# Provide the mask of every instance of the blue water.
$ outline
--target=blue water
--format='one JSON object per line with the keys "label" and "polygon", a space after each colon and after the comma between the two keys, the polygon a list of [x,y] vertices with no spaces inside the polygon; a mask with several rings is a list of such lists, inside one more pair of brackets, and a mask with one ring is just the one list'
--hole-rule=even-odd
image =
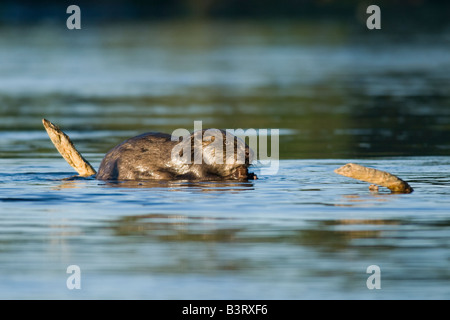
{"label": "blue water", "polygon": [[[450,157],[449,30],[399,37],[383,31],[372,37],[337,24],[303,23],[260,24],[252,22],[218,23],[171,23],[99,26],[74,34],[51,25],[0,28],[0,259],[0,299],[438,299],[450,299]],[[254,168],[260,179],[244,183],[130,182],[107,183],[90,178],[79,178],[54,149],[40,122],[43,117],[61,126],[96,169],[107,150],[124,139],[148,131],[170,132],[181,127],[192,130],[194,120],[202,120],[207,128],[280,128],[280,169],[276,175],[263,175],[259,166]],[[382,187],[378,193],[370,192],[366,183],[337,175],[332,171],[350,161],[390,172],[409,182],[415,190],[412,194],[392,194]],[[368,290],[366,269],[373,264],[381,268],[381,289]],[[80,266],[81,289],[69,290],[66,284],[69,265]]]}
{"label": "blue water", "polygon": [[[343,160],[282,160],[279,174],[247,183],[212,184],[159,183],[137,187],[131,185],[109,184],[92,179],[63,180],[71,175],[70,168],[58,159],[43,159],[1,160],[0,204],[2,209],[0,270],[1,298],[13,298],[210,299],[336,299],[446,298],[450,295],[448,260],[449,256],[449,178],[450,158],[415,158],[358,161],[364,165],[373,166],[399,174],[415,187],[413,194],[391,194],[386,190],[371,194],[367,184],[333,174],[334,169],[347,162]],[[74,264],[81,268],[81,290],[69,290],[66,286],[66,267]],[[381,270],[381,289],[368,290],[366,268],[377,264]]]}

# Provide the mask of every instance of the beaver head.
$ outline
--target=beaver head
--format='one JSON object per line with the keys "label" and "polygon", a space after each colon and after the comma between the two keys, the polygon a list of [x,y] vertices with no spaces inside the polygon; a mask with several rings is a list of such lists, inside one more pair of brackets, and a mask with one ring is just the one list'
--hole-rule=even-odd
{"label": "beaver head", "polygon": [[248,167],[252,164],[254,156],[253,150],[246,145],[244,141],[230,133],[219,129],[205,129],[194,132],[188,137],[184,137],[182,142],[173,148],[172,159],[174,165],[184,166],[186,172],[191,171],[199,172],[199,176],[216,176],[222,179],[240,179],[256,178],[253,174],[248,174]]}

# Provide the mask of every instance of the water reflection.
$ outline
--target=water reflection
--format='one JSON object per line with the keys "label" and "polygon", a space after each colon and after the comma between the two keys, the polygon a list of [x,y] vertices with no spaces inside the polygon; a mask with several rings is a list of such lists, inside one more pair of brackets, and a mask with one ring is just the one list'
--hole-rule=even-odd
{"label": "water reflection", "polygon": [[393,226],[400,226],[403,221],[386,219],[347,219],[310,221],[307,228],[290,227],[278,228],[261,224],[253,225],[245,223],[238,218],[229,218],[209,216],[196,216],[177,214],[154,213],[142,215],[124,216],[112,223],[111,228],[116,236],[140,236],[148,240],[153,239],[160,241],[172,241],[185,243],[192,242],[215,242],[219,243],[232,242],[237,244],[256,243],[280,243],[312,246],[324,249],[350,247],[352,246],[351,240],[356,239],[369,238],[373,239],[383,237],[384,231],[391,230]]}
{"label": "water reflection", "polygon": [[[399,226],[402,222],[397,220],[381,219],[340,219],[338,220],[333,220],[317,221],[315,228],[301,232],[296,240],[302,245],[312,246],[319,249],[329,251],[334,251],[358,247],[357,243],[353,240],[362,239],[371,239],[375,240],[379,238],[385,238],[386,234],[386,230],[391,230],[393,226]],[[383,248],[377,248],[380,250]]]}
{"label": "water reflection", "polygon": [[230,191],[237,190],[235,191],[246,190],[253,190],[253,182],[249,181],[186,181],[153,181],[150,180],[146,181],[106,181],[105,185],[112,187],[135,188],[169,188],[173,191],[182,190],[188,188],[188,189],[208,191]]}
{"label": "water reflection", "polygon": [[113,223],[112,228],[117,236],[134,236],[138,235],[165,241],[173,241],[186,242],[190,241],[211,242],[226,242],[233,241],[236,235],[244,227],[224,227],[220,224],[225,220],[229,221],[229,219],[213,217],[200,217],[181,215],[159,214],[146,214],[148,215],[130,216],[125,216]]}
{"label": "water reflection", "polygon": [[250,180],[248,181],[183,181],[185,180],[175,181],[143,180],[138,181],[134,180],[114,181],[101,181],[97,180],[93,177],[88,177],[73,176],[61,180],[61,183],[53,187],[53,189],[82,188],[86,186],[86,182],[94,180],[97,181],[100,186],[105,186],[114,188],[139,189],[154,189],[156,188],[171,191],[181,191],[204,192],[211,193],[218,192],[235,193],[243,191],[249,191],[254,190],[254,182]]}
{"label": "water reflection", "polygon": [[389,191],[385,192],[374,191],[370,191],[370,193],[360,194],[346,194],[341,196],[342,202],[344,203],[335,203],[334,206],[341,207],[373,207],[378,205],[381,203],[389,202],[393,200],[398,193],[393,193]]}

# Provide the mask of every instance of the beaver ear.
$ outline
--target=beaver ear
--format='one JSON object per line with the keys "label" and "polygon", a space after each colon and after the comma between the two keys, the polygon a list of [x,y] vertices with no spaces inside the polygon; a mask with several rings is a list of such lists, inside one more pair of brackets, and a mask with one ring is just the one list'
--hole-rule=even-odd
{"label": "beaver ear", "polygon": [[205,147],[215,142],[216,143],[220,145],[220,141],[222,141],[222,146],[223,144],[223,136],[221,131],[217,129],[208,129],[204,131],[202,139],[202,145]]}
{"label": "beaver ear", "polygon": [[210,136],[204,136],[202,142],[203,147],[205,147],[209,145],[215,141],[216,139],[216,137],[212,135]]}

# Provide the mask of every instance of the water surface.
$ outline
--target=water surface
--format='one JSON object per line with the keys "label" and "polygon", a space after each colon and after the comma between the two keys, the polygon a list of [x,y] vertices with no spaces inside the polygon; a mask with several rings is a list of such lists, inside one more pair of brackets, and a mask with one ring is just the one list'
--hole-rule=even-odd
{"label": "water surface", "polygon": [[[192,23],[180,22],[97,26],[75,33],[50,25],[0,28],[0,261],[0,299],[79,299],[334,299],[448,299],[450,295],[450,238],[449,221],[450,123],[449,28],[433,33],[370,33],[338,23],[250,22]],[[258,165],[254,169],[261,179],[249,182],[212,183],[160,182],[107,183],[90,178],[78,178],[52,146],[40,122],[44,117],[60,125],[72,138],[80,151],[97,168],[105,152],[124,139],[146,131],[170,132],[179,127],[192,130],[194,120],[202,120],[205,128],[280,128],[280,169],[277,175],[263,176]],[[332,171],[349,161],[395,173],[415,187],[413,194],[391,194],[384,189],[372,194],[367,184],[337,175]],[[75,264],[81,268],[81,290],[67,290],[67,266]],[[366,268],[377,264],[381,270],[381,290],[368,290]]]}

